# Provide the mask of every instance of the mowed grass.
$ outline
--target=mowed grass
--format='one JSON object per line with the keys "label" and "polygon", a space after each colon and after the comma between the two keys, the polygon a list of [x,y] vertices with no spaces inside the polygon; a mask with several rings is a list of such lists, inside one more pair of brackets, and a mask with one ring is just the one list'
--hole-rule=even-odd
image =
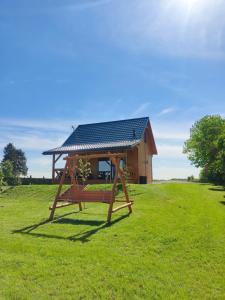
{"label": "mowed grass", "polygon": [[134,200],[133,213],[126,217],[127,209],[121,210],[113,215],[113,221],[111,226],[106,226],[107,204],[87,204],[83,212],[77,213],[77,205],[71,206],[56,211],[56,220],[50,223],[45,221],[49,214],[48,208],[55,194],[56,186],[22,186],[10,189],[0,195],[0,299],[187,299],[225,299],[225,191],[221,188],[198,184],[171,184],[143,185],[130,185],[131,193]]}

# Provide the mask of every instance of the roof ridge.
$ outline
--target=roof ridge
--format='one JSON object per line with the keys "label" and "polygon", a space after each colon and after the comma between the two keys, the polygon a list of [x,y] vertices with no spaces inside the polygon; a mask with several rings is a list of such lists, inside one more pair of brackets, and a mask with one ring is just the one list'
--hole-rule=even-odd
{"label": "roof ridge", "polygon": [[125,119],[110,121],[99,122],[91,123],[83,124],[79,124],[76,129],[79,127],[89,125],[104,124],[109,123],[113,123],[127,121],[135,120],[148,119],[149,121],[149,117],[147,116],[145,117],[141,117],[135,118]]}

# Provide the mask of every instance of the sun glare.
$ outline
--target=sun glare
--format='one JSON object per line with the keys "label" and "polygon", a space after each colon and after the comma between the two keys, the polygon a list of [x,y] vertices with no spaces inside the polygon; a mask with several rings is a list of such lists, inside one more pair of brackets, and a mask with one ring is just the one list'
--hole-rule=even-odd
{"label": "sun glare", "polygon": [[179,0],[180,5],[184,5],[186,9],[190,10],[197,6],[198,5],[200,4],[198,3],[202,1],[199,0]]}

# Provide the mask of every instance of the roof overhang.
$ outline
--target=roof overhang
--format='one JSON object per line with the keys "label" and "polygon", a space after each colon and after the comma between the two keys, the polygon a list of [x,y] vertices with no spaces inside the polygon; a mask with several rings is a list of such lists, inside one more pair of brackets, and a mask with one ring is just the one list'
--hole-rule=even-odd
{"label": "roof overhang", "polygon": [[56,148],[43,152],[43,155],[64,154],[75,153],[86,153],[101,152],[116,151],[127,150],[132,149],[132,148],[140,143],[140,140],[134,140],[130,141],[124,141],[110,142],[91,144],[79,144],[73,145],[63,146]]}

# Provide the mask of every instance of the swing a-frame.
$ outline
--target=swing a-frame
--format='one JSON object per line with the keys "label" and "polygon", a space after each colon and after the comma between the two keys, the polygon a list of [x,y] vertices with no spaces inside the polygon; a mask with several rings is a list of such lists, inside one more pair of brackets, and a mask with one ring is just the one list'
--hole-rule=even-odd
{"label": "swing a-frame", "polygon": [[[114,166],[115,170],[115,174],[112,186],[112,190],[87,190],[87,186],[79,184],[77,178],[74,174],[77,172],[79,159],[83,159],[86,160],[94,158],[102,158],[103,156],[102,154],[77,155],[64,157],[65,162],[66,161],[64,170],[63,171],[56,196],[52,206],[50,208],[51,211],[49,219],[53,220],[55,211],[57,208],[61,208],[69,205],[78,204],[80,212],[82,209],[82,202],[99,202],[108,204],[108,213],[107,222],[110,222],[112,214],[113,213],[123,208],[128,208],[129,213],[133,212],[131,206],[133,202],[129,200],[129,197],[125,182],[125,177],[124,172],[120,165],[120,161],[124,158],[125,154],[123,153],[109,153],[104,155],[104,157],[109,159]],[[121,182],[124,195],[123,199],[116,200],[116,186],[118,181]],[[69,176],[71,181],[71,186],[64,192],[62,192],[62,188],[65,182],[66,176]],[[124,202],[124,203],[114,208],[115,202]]]}

